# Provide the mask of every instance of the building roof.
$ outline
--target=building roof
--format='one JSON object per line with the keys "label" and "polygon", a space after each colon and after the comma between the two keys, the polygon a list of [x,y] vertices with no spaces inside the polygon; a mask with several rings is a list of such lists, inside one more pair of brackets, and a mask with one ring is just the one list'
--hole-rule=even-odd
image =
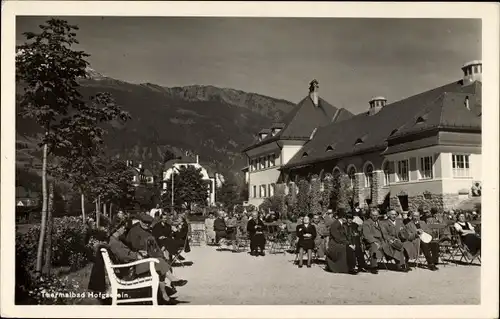
{"label": "building roof", "polygon": [[292,110],[283,117],[282,121],[284,125],[282,130],[273,136],[269,135],[261,141],[259,141],[245,148],[243,152],[268,143],[280,140],[308,140],[311,134],[315,128],[326,125],[333,122],[338,122],[350,118],[354,114],[342,108],[338,109],[319,97],[318,106],[314,105],[310,97],[306,96],[303,100],[298,103]]}
{"label": "building roof", "polygon": [[190,163],[195,164],[193,163],[197,163],[197,161],[196,157],[183,155],[183,156],[173,159],[170,160],[165,163],[164,168],[167,169],[171,167],[175,164],[182,163],[186,163],[186,164]]}
{"label": "building roof", "polygon": [[[366,112],[357,115],[349,119],[343,120],[318,129],[313,139],[307,143],[284,167],[289,168],[326,160],[375,151],[383,151],[387,146],[387,140],[435,129],[452,128],[467,128],[480,129],[481,125],[480,111],[481,107],[481,82],[476,82],[467,86],[462,86],[462,80],[409,97],[387,105],[377,113],[371,116]],[[470,112],[464,105],[465,97],[469,97]],[[429,143],[434,139],[430,138],[425,143]]]}

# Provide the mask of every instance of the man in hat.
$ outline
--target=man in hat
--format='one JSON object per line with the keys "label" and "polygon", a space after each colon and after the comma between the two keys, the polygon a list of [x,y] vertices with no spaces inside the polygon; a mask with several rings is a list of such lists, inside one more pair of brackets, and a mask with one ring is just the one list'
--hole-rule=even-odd
{"label": "man in hat", "polygon": [[358,225],[355,221],[357,216],[353,216],[350,212],[346,216],[347,223],[346,224],[346,231],[349,242],[354,246],[354,250],[356,259],[357,269],[358,272],[367,272],[366,268],[367,268],[363,250],[362,249],[361,241],[362,223]]}
{"label": "man in hat", "polygon": [[425,232],[430,234],[431,232],[427,225],[424,221],[420,220],[420,213],[417,211],[412,214],[412,219],[409,223],[404,226],[408,234],[408,240],[412,243],[408,247],[408,258],[411,259],[417,258],[420,251],[423,253],[426,259],[429,269],[433,271],[437,271],[439,267],[435,267],[438,262],[439,254],[439,243],[435,241],[431,241],[430,243],[425,243],[420,239],[420,235]]}
{"label": "man in hat", "polygon": [[[125,224],[123,223],[116,227],[109,239],[109,248],[112,254],[117,258],[120,263],[127,263],[136,261],[148,257],[147,253],[143,251],[135,251],[130,249],[122,240],[127,228]],[[187,280],[182,280],[174,276],[172,273],[170,265],[162,258],[158,258],[159,263],[155,263],[155,268],[159,275],[160,279],[159,289],[164,300],[167,301],[177,293],[175,286],[182,286],[186,284]],[[142,263],[135,266],[135,275],[140,277],[150,273],[149,263]]]}
{"label": "man in hat", "polygon": [[332,272],[337,273],[348,273],[354,275],[358,274],[355,268],[356,264],[355,257],[355,244],[349,240],[347,229],[347,221],[345,212],[343,209],[338,211],[336,220],[331,224],[329,234],[330,236],[327,257],[326,259],[327,263],[327,269]]}
{"label": "man in hat", "polygon": [[[150,215],[144,213],[137,216],[139,222],[134,225],[129,231],[126,237],[125,241],[131,249],[140,253],[144,256],[166,259],[166,254],[157,243],[155,238],[151,232],[150,233],[149,227],[153,219]],[[179,286],[183,285],[188,282],[182,280],[179,282],[173,282],[173,284]]]}
{"label": "man in hat", "polygon": [[402,238],[407,236],[402,236],[402,231],[404,230],[404,226],[401,220],[397,219],[397,214],[395,210],[390,210],[387,214],[388,219],[381,223],[381,228],[384,239],[388,244],[388,249],[387,247],[388,255],[397,261],[397,267],[398,271],[406,272],[411,270],[407,265],[405,261],[405,252],[404,248],[405,246],[402,240],[403,239],[406,241],[406,238]]}
{"label": "man in hat", "polygon": [[252,218],[248,222],[247,226],[247,230],[249,234],[250,240],[250,248],[252,256],[265,256],[265,251],[264,253],[266,241],[264,234],[265,225],[261,218],[259,217],[259,213],[256,211],[252,212]]}
{"label": "man in hat", "polygon": [[379,212],[377,208],[372,208],[370,212],[370,218],[364,221],[362,227],[362,232],[365,242],[366,247],[369,252],[370,258],[370,272],[373,274],[378,274],[378,259],[382,258],[384,255],[391,255],[391,249],[389,248],[387,243],[384,239],[379,219]]}

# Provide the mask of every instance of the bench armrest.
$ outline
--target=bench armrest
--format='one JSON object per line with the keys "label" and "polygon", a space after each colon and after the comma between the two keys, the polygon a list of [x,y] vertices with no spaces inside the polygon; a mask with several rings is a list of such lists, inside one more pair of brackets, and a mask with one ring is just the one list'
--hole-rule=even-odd
{"label": "bench armrest", "polygon": [[129,267],[145,263],[150,263],[154,264],[155,263],[159,263],[159,260],[156,258],[144,258],[146,259],[141,259],[136,261],[125,264],[120,264],[112,265],[112,268],[120,268]]}

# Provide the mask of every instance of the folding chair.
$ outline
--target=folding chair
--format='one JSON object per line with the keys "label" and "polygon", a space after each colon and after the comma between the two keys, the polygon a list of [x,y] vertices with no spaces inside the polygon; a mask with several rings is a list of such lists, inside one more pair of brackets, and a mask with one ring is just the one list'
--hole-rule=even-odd
{"label": "folding chair", "polygon": [[[462,241],[462,239],[460,235],[453,226],[450,226],[451,240],[452,249],[450,255],[450,260],[454,261],[456,266],[461,262],[466,262],[471,265],[474,261],[474,260],[478,259],[479,263],[481,263],[480,252],[476,255],[472,255],[466,245]],[[461,257],[460,258],[457,263],[457,257]],[[472,258],[467,257],[470,255]]]}
{"label": "folding chair", "polygon": [[278,232],[274,237],[274,239],[271,244],[271,246],[269,252],[271,254],[276,254],[281,253],[285,254],[288,247],[289,242],[288,244],[287,234],[284,232]]}

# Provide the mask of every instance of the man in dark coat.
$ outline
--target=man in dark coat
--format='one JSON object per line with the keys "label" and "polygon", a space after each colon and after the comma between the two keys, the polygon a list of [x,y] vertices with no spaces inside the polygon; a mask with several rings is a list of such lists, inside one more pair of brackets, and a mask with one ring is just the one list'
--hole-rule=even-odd
{"label": "man in dark coat", "polygon": [[218,245],[221,239],[225,239],[227,236],[226,228],[227,230],[226,224],[224,218],[224,212],[220,211],[217,217],[214,222],[214,229],[216,237],[215,241]]}
{"label": "man in dark coat", "polygon": [[361,243],[362,221],[360,225],[354,222],[355,218],[356,217],[349,213],[345,215],[347,220],[346,227],[346,234],[349,242],[355,247],[354,249],[356,258],[357,268],[357,272],[367,272],[366,268],[367,268],[362,245]]}
{"label": "man in dark coat", "polygon": [[408,234],[408,239],[410,243],[408,251],[408,256],[410,259],[414,259],[418,257],[419,252],[422,251],[426,259],[428,266],[429,270],[435,271],[439,269],[435,266],[438,262],[439,250],[439,243],[435,241],[431,241],[430,243],[425,243],[420,240],[420,235],[424,232],[431,234],[431,232],[428,227],[426,223],[420,219],[420,213],[417,211],[412,214],[412,220],[406,224],[405,228]]}
{"label": "man in dark coat", "polygon": [[329,244],[327,256],[327,267],[331,272],[340,273],[347,273],[355,275],[358,272],[354,269],[356,264],[354,251],[355,247],[353,243],[350,242],[347,236],[346,227],[347,229],[345,214],[344,212],[339,212],[336,220],[333,221],[330,227],[330,233]]}
{"label": "man in dark coat", "polygon": [[388,244],[389,256],[396,260],[398,269],[400,271],[409,271],[410,269],[405,262],[405,256],[404,252],[405,244],[402,240],[403,239],[407,240],[401,236],[404,226],[401,220],[397,219],[397,215],[396,211],[392,210],[387,213],[388,219],[380,223],[382,232],[384,239]]}
{"label": "man in dark coat", "polygon": [[250,240],[250,248],[252,256],[265,256],[265,251],[264,253],[266,241],[264,234],[265,225],[263,221],[259,217],[257,210],[252,213],[252,218],[248,221],[247,228],[249,234]]}
{"label": "man in dark coat", "polygon": [[370,213],[370,218],[363,222],[362,231],[366,247],[369,252],[370,258],[370,272],[374,274],[378,274],[378,259],[382,258],[384,254],[388,255],[392,254],[388,244],[384,240],[381,228],[379,224],[379,213],[377,209],[372,209]]}

